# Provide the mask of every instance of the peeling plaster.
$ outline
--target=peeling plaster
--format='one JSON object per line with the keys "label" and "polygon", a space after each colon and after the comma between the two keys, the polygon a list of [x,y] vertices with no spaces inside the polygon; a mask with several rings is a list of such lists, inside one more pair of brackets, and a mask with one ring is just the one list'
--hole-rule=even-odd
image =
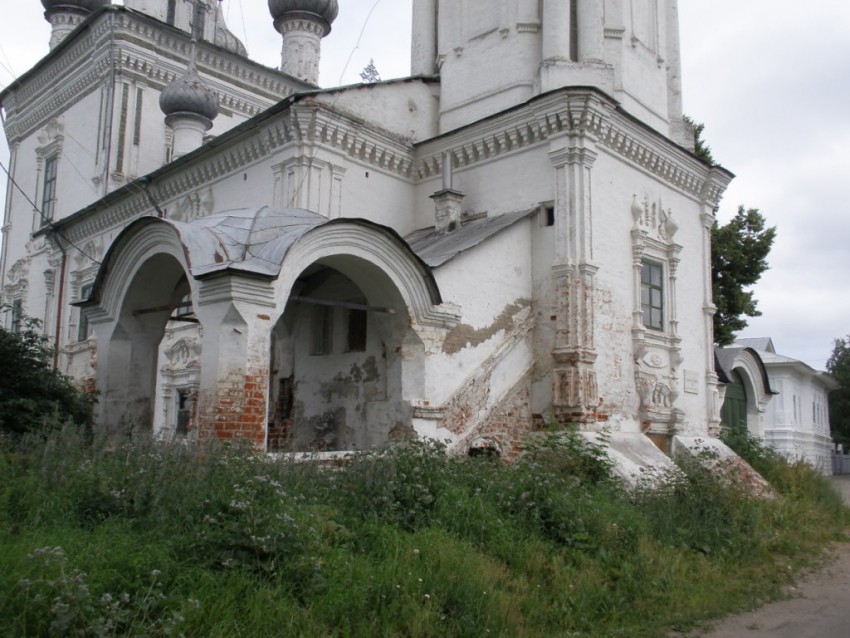
{"label": "peeling plaster", "polygon": [[466,324],[459,324],[448,334],[443,345],[443,352],[450,355],[458,353],[464,349],[477,346],[490,339],[501,331],[508,332],[512,330],[514,326],[513,318],[521,311],[531,305],[530,299],[521,299],[507,306],[491,325],[480,329],[476,329]]}

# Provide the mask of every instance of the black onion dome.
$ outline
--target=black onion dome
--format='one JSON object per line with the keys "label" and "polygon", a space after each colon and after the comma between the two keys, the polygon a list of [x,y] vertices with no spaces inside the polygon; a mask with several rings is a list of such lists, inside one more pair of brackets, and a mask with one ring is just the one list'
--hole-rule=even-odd
{"label": "black onion dome", "polygon": [[77,11],[93,12],[100,8],[111,4],[111,0],[41,0],[42,5],[47,12],[51,12],[64,9],[68,10]]}
{"label": "black onion dome", "polygon": [[329,25],[336,19],[339,9],[338,0],[268,0],[268,6],[272,17],[276,22],[281,18],[290,13],[300,13],[313,14],[320,17]]}
{"label": "black onion dome", "polygon": [[165,115],[171,115],[177,113],[190,113],[203,116],[211,120],[215,118],[219,112],[218,98],[211,88],[193,71],[189,71],[169,84],[161,93],[159,101],[160,107]]}

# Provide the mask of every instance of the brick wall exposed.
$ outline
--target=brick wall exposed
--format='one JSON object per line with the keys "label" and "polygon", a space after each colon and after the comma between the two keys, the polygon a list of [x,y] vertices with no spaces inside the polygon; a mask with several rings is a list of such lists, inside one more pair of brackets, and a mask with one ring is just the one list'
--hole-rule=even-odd
{"label": "brick wall exposed", "polygon": [[199,437],[202,441],[214,438],[220,441],[226,441],[238,438],[246,439],[260,449],[266,449],[266,400],[268,384],[268,372],[264,370],[254,374],[245,374],[238,370],[232,372],[218,382],[215,400],[211,402],[207,408],[201,412],[199,422]]}

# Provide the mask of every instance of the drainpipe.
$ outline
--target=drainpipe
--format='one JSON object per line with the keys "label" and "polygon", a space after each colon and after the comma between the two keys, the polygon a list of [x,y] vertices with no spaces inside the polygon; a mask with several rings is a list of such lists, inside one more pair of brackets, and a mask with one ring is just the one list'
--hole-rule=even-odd
{"label": "drainpipe", "polygon": [[65,280],[65,274],[67,262],[67,253],[57,235],[54,238],[62,254],[57,301],[55,337],[54,355],[53,366],[54,370],[58,370],[59,364],[59,359],[60,341],[62,330],[62,310],[64,294]]}
{"label": "drainpipe", "polygon": [[[13,144],[7,136],[7,141],[9,144],[9,155],[8,174],[6,182],[7,186],[3,219],[3,227],[8,228],[10,224],[9,216],[11,212],[13,198],[14,184],[14,176],[16,172],[17,156],[17,144]],[[5,288],[6,275],[7,249],[9,240],[8,229],[2,235],[2,246],[0,246],[0,298],[2,298]],[[0,107],[0,122],[6,131],[6,121],[4,110]]]}

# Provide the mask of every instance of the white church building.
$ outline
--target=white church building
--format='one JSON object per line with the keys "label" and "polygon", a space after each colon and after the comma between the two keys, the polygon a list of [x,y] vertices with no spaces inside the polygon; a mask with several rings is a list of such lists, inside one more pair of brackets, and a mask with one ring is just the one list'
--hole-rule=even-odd
{"label": "white church building", "polygon": [[698,159],[682,112],[677,0],[413,0],[411,78],[320,90],[317,75],[321,41],[346,14],[343,0],[269,0],[269,27],[282,34],[281,70],[252,63],[214,0],[41,0],[54,32],[43,59],[0,94],[11,158],[2,239],[2,294],[6,326],[15,329],[22,314],[38,317],[57,346],[57,366],[98,393],[98,427],[117,432],[132,428],[165,438],[228,439],[240,436],[269,451],[330,453],[378,446],[400,437],[428,435],[461,452],[486,443],[509,457],[547,415],[666,453],[680,441],[715,435],[720,427],[719,386],[713,355],[710,233],[716,206],[733,175]]}

